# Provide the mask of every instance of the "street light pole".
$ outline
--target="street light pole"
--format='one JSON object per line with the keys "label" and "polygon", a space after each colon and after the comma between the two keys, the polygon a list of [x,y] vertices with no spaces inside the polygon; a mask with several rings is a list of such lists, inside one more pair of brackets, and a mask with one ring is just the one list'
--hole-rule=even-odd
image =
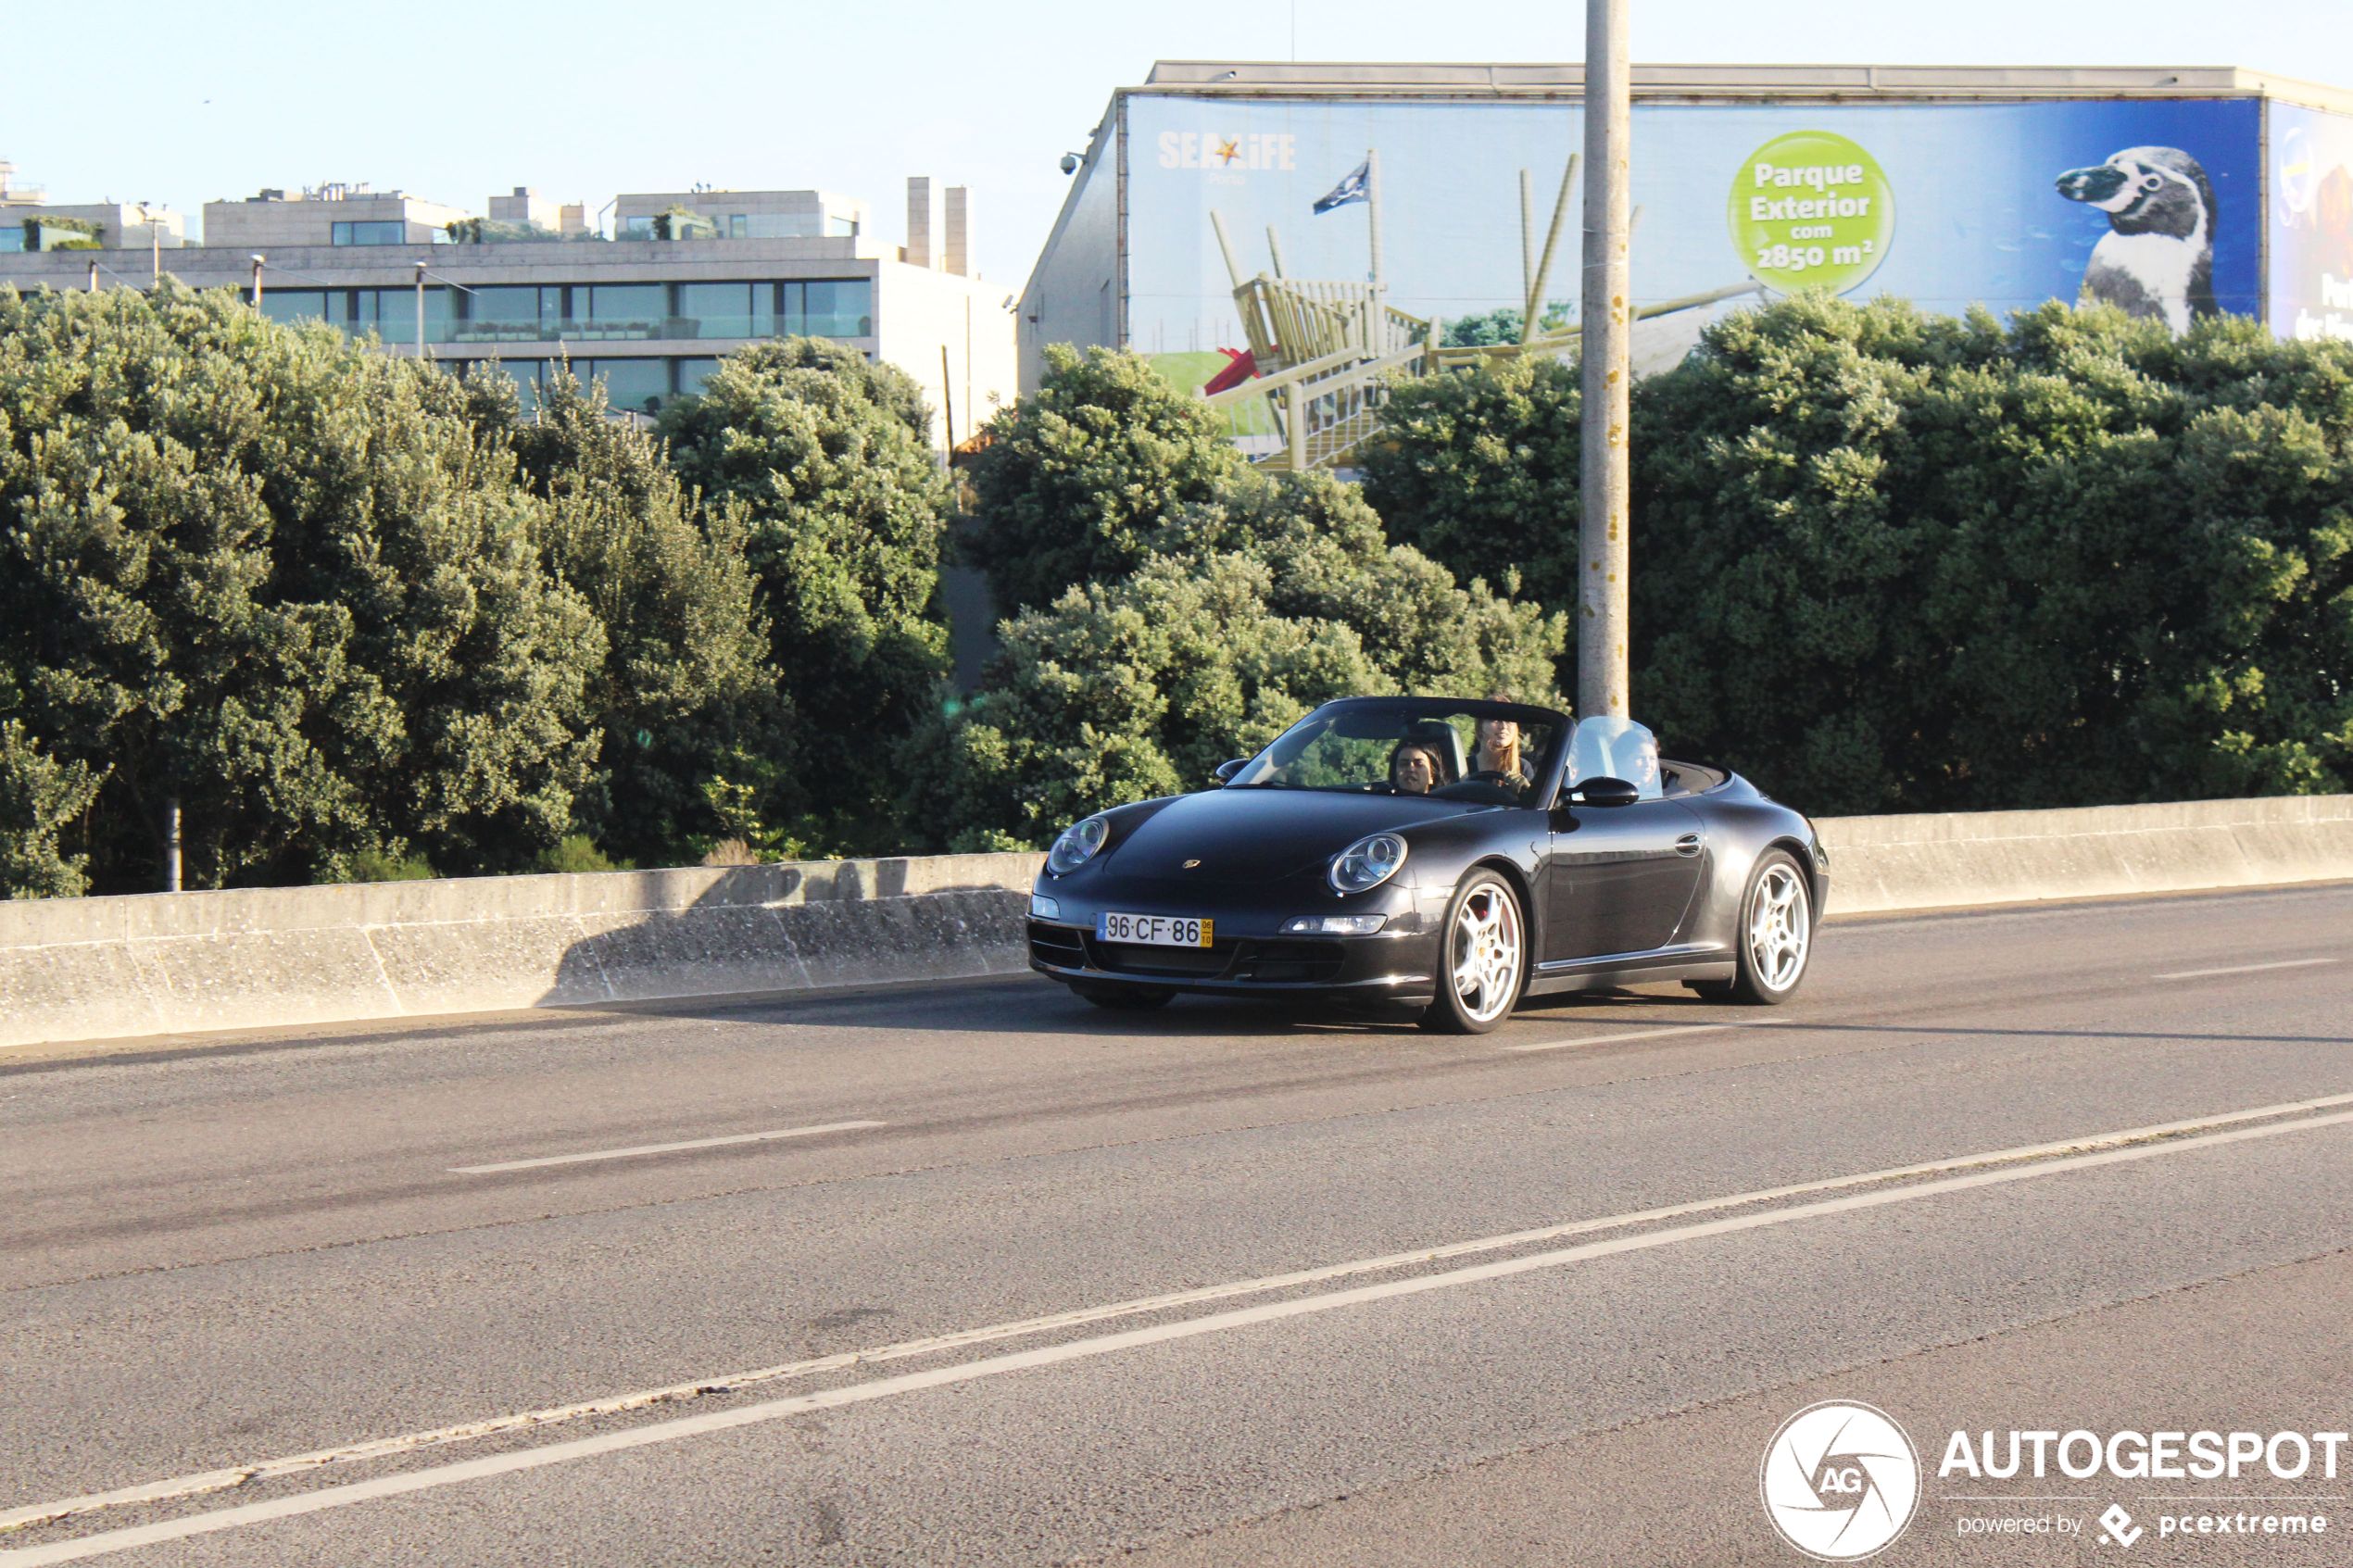
{"label": "street light pole", "polygon": [[1628,437],[1631,311],[1629,248],[1630,121],[1629,0],[1587,0],[1587,44],[1583,74],[1586,186],[1583,238],[1580,565],[1578,623],[1578,707],[1580,716],[1630,717],[1629,666],[1629,504],[1630,486]]}
{"label": "street light pole", "polygon": [[261,254],[253,254],[250,258],[252,263],[251,302],[257,310],[260,309],[263,295],[263,273],[267,259]]}

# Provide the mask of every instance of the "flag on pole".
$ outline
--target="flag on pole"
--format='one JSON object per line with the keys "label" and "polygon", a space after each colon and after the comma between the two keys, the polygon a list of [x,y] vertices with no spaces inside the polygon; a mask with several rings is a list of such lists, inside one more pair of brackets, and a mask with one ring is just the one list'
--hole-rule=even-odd
{"label": "flag on pole", "polygon": [[1370,158],[1346,176],[1333,190],[1313,204],[1314,215],[1320,215],[1350,203],[1369,201]]}

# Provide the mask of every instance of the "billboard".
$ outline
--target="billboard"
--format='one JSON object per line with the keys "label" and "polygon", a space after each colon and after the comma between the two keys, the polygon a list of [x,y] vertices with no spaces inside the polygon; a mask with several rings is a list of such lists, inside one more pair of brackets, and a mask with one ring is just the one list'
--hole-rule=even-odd
{"label": "billboard", "polygon": [[2274,102],[2270,130],[2274,162],[2273,198],[2270,216],[2271,328],[2283,337],[2353,339],[2353,119]]}
{"label": "billboard", "polygon": [[[1913,101],[1767,105],[1638,104],[1633,110],[1632,201],[1640,210],[1630,257],[1638,306],[1755,282],[1769,296],[1814,286],[1856,297],[1894,293],[1942,313],[1982,305],[2003,313],[2088,292],[2182,328],[2198,312],[2261,309],[2262,107],[2256,100],[2108,99],[1985,104]],[[1127,101],[1127,344],[1171,358],[1171,379],[1198,385],[1189,370],[1214,370],[1239,331],[1227,270],[1210,214],[1218,214],[1244,276],[1365,282],[1371,270],[1377,215],[1382,281],[1396,309],[1451,321],[1520,304],[1524,278],[1522,169],[1534,194],[1529,250],[1541,250],[1570,155],[1582,147],[1582,107],[1573,103],[1222,98],[1138,94]],[[1578,292],[1581,190],[1570,190],[1545,297],[1573,320]],[[1347,186],[1377,153],[1378,203]]]}

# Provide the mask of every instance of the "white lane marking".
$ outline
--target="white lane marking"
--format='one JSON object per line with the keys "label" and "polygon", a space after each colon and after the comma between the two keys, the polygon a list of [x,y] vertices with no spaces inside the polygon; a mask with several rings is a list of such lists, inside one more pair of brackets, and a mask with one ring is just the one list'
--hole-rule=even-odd
{"label": "white lane marking", "polygon": [[445,1444],[623,1411],[790,1377],[884,1362],[1117,1318],[1318,1283],[1514,1247],[1848,1187],[2002,1163],[2083,1153],[2209,1127],[2353,1105],[2353,1092],[1894,1168],[1584,1220],[1034,1317],[580,1402],[274,1459],[0,1512],[0,1530],[21,1528],[116,1506],[198,1495],[322,1466],[389,1457]]}
{"label": "white lane marking", "polygon": [[2219,968],[2206,969],[2156,974],[2152,978],[2158,980],[2178,980],[2333,964],[2338,961],[2334,957],[2328,957]]}
{"label": "white lane marking", "polygon": [[880,1121],[851,1121],[833,1123],[533,1159],[467,1167],[450,1168],[450,1173],[496,1173],[581,1162],[627,1158],[805,1136],[887,1125]]}
{"label": "white lane marking", "polygon": [[1727,1030],[1766,1027],[1765,1023],[1737,1022],[1715,1023],[1663,1027],[1604,1035],[1504,1046],[1501,1049],[1511,1052],[1534,1052],[1619,1042]]}
{"label": "white lane marking", "polygon": [[1596,1259],[2086,1169],[2353,1123],[2353,1110],[2160,1143],[2145,1143],[2055,1160],[1982,1171],[1936,1181],[1620,1237],[1455,1270],[1251,1307],[671,1421],[630,1430],[321,1489],[306,1494],[1,1553],[0,1568],[33,1568],[722,1431],[1119,1351],[1570,1265]]}

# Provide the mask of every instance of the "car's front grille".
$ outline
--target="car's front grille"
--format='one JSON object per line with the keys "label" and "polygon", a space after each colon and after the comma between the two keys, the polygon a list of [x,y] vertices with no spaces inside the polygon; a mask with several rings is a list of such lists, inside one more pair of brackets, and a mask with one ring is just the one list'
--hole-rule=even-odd
{"label": "car's front grille", "polygon": [[1340,944],[1328,942],[1269,941],[1248,944],[1237,968],[1236,978],[1268,983],[1317,983],[1330,980],[1338,976],[1344,960],[1344,949]]}
{"label": "car's front grille", "polygon": [[1052,925],[1032,921],[1027,928],[1032,957],[1038,961],[1061,968],[1084,968],[1087,961],[1084,934],[1077,929]]}
{"label": "car's front grille", "polygon": [[1130,973],[1206,978],[1222,974],[1232,960],[1235,944],[1222,942],[1208,949],[1159,946],[1103,943],[1099,941],[1091,944],[1100,965],[1106,970]]}
{"label": "car's front grille", "polygon": [[1088,930],[1032,921],[1028,926],[1029,948],[1034,960],[1059,969],[1092,969],[1106,972],[1174,980],[1228,980],[1274,984],[1315,984],[1336,980],[1344,966],[1345,946],[1329,941],[1218,940],[1210,949],[1101,942]]}

